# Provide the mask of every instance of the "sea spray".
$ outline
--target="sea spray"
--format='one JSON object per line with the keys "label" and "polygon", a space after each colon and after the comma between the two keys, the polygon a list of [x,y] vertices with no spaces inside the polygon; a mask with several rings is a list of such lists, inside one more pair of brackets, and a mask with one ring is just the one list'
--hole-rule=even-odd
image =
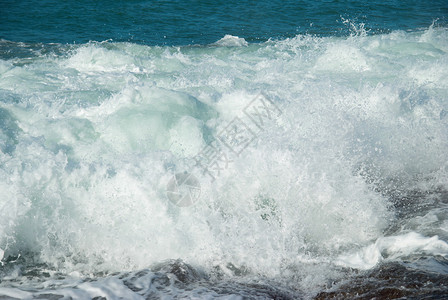
{"label": "sea spray", "polygon": [[[359,270],[428,257],[446,257],[446,192],[448,135],[447,110],[447,29],[432,27],[418,32],[395,31],[377,35],[355,34],[348,37],[322,37],[299,35],[293,38],[253,43],[229,36],[211,45],[174,47],[148,46],[124,42],[93,42],[77,45],[41,45],[46,51],[30,51],[36,45],[1,41],[20,55],[2,57],[0,64],[0,248],[4,250],[0,294],[23,299],[34,295],[13,282],[46,289],[47,284],[56,282],[55,294],[91,297],[100,295],[144,296],[161,294],[198,296],[202,287],[209,293],[227,294],[263,291],[264,295],[310,296],[354,276]],[[167,189],[174,175],[189,172],[193,159],[217,139],[226,147],[221,133],[238,119],[255,133],[248,143],[234,151],[228,165],[213,181],[204,169],[194,175],[202,192],[191,206],[178,206],[169,199]],[[264,124],[263,131],[247,116],[245,108],[262,94],[281,111]],[[396,240],[405,240],[408,246],[396,249]],[[442,269],[446,262],[442,259],[430,262]],[[263,286],[250,287],[255,281]]]}

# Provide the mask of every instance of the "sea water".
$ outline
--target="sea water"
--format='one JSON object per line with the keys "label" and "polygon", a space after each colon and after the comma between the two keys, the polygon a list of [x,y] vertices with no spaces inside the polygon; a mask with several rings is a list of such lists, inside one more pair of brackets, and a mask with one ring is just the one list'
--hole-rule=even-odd
{"label": "sea water", "polygon": [[[2,3],[0,54],[0,298],[38,299],[119,299],[198,298],[248,299],[448,297],[448,30],[442,19],[447,7],[441,2],[428,9],[412,7],[415,18],[406,17],[410,10],[400,10],[394,0],[385,7],[352,2],[344,12],[369,10],[366,23],[330,13],[336,4],[261,3],[259,8],[231,2],[221,3],[195,2],[198,13],[177,1],[122,3],[130,12],[115,6],[84,5],[87,23],[80,23],[80,1],[71,8],[45,0],[42,7],[30,6],[37,24],[19,18],[23,4]],[[256,29],[265,17],[275,24]],[[104,16],[123,17],[123,24],[108,20]],[[392,22],[389,18],[392,7],[399,17]],[[37,18],[47,6],[48,19]],[[297,18],[299,8],[309,17]],[[183,14],[175,14],[178,7],[185,9]],[[375,8],[384,17],[375,17]]]}

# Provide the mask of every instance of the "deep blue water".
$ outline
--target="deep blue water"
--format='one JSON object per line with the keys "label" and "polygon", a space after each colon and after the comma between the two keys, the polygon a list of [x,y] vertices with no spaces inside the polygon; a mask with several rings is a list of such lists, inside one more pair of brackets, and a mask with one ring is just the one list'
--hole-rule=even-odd
{"label": "deep blue water", "polygon": [[214,42],[228,34],[245,38],[248,42],[264,41],[270,38],[283,38],[305,33],[321,35],[344,35],[348,29],[342,22],[343,18],[359,23],[364,23],[371,33],[384,33],[394,30],[413,30],[428,27],[435,19],[440,26],[446,24],[448,12],[448,0],[422,1],[409,0],[403,1],[295,1],[291,0],[249,1],[220,0],[216,1],[151,1],[143,0],[121,1],[66,1],[44,0],[7,1],[1,0],[0,5],[0,38],[12,41],[52,43],[84,43],[90,41],[102,41],[111,39],[115,41],[126,41],[150,45],[174,45],[205,44]]}

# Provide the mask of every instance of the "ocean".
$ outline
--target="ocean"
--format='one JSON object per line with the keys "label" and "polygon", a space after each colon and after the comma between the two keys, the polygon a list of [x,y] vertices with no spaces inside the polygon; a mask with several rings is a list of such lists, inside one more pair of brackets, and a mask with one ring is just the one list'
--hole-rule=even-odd
{"label": "ocean", "polygon": [[0,1],[0,299],[447,299],[448,291],[448,1],[170,1]]}

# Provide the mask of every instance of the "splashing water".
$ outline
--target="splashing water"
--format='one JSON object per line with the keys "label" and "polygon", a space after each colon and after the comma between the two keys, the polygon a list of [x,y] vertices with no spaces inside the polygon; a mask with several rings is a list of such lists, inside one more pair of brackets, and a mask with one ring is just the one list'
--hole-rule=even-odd
{"label": "splashing water", "polygon": [[[85,297],[102,296],[133,298],[151,295],[243,295],[248,291],[287,297],[310,297],[365,270],[370,270],[385,264],[414,262],[422,257],[439,259],[431,265],[446,277],[448,248],[447,182],[448,176],[448,30],[434,27],[418,32],[395,31],[370,37],[360,25],[350,37],[316,37],[308,35],[256,44],[228,35],[209,46],[162,47],[108,42],[73,45],[17,43],[1,40],[0,47],[23,54],[0,57],[0,294],[25,299],[35,292],[23,286],[44,288],[42,292]],[[191,171],[190,161],[209,147],[237,117],[255,136],[213,179],[205,172],[195,173],[201,190],[198,201],[187,207],[176,206],[168,199],[166,188],[174,174]],[[259,129],[247,116],[244,109],[262,92],[281,112]]]}

